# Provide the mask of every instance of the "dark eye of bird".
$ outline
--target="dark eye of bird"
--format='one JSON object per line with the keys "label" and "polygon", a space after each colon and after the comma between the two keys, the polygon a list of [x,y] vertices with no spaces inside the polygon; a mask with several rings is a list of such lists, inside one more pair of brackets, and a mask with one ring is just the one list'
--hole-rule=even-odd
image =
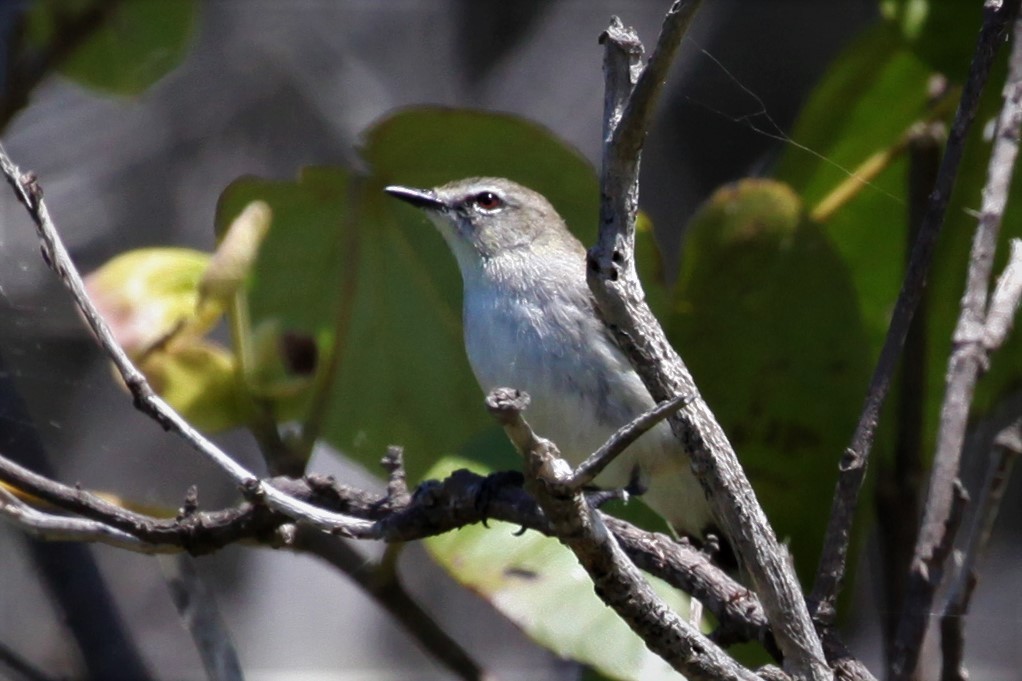
{"label": "dark eye of bird", "polygon": [[471,200],[474,205],[479,208],[486,211],[494,211],[503,207],[504,202],[498,195],[493,192],[488,191],[484,191],[475,195]]}

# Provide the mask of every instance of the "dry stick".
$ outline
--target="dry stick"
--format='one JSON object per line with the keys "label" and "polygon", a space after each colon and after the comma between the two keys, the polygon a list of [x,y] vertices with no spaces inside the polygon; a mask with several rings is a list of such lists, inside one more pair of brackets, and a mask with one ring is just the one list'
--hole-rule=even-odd
{"label": "dry stick", "polygon": [[1011,239],[1009,262],[999,278],[991,299],[984,328],[985,337],[984,342],[987,348],[997,348],[1005,341],[1014,323],[1015,314],[1022,298],[1022,239]]}
{"label": "dry stick", "polygon": [[[895,422],[896,437],[893,465],[879,461],[874,504],[877,516],[891,521],[878,524],[877,533],[882,565],[883,603],[882,635],[885,661],[891,658],[893,641],[903,596],[903,578],[911,561],[913,544],[918,530],[922,475],[924,415],[922,395],[926,394],[927,370],[927,333],[928,292],[924,290],[906,338],[899,371]],[[913,131],[907,138],[908,160],[908,252],[918,235],[940,165],[941,153],[946,130],[941,122],[913,126]]]}
{"label": "dry stick", "polygon": [[629,446],[645,433],[680,408],[691,401],[691,396],[682,395],[658,404],[619,429],[601,447],[578,466],[573,475],[571,484],[575,489],[580,489],[588,485],[618,456]]}
{"label": "dry stick", "polygon": [[756,675],[742,667],[692,625],[672,611],[656,594],[637,568],[627,557],[597,511],[590,506],[582,492],[571,487],[571,470],[553,443],[537,436],[521,416],[527,400],[520,391],[503,388],[492,391],[486,399],[487,408],[502,426],[523,457],[527,487],[553,526],[555,537],[572,551],[593,582],[596,593],[604,603],[613,609],[650,649],[688,679],[714,681],[722,679],[757,679]]}
{"label": "dry stick", "polygon": [[24,531],[40,539],[64,541],[97,542],[144,553],[155,552],[156,548],[140,540],[130,533],[116,528],[99,521],[55,515],[37,510],[19,499],[11,492],[5,488],[0,488],[0,519],[11,521]]}
{"label": "dry stick", "polygon": [[[941,618],[942,681],[967,681],[968,675],[964,666],[964,621],[978,577],[977,566],[986,550],[1015,459],[1022,450],[1022,406],[1017,393],[1005,400],[968,437],[963,448],[963,455],[972,458],[991,452],[987,473],[970,529],[964,555],[948,594]],[[985,328],[986,345],[990,348],[998,347],[1007,338],[1022,294],[1022,241],[1013,238],[1009,263],[999,278],[988,310]],[[984,431],[997,431],[993,437]],[[1006,415],[1010,423],[1004,426]]]}
{"label": "dry stick", "polygon": [[997,240],[1017,155],[1019,131],[1022,126],[1022,21],[1016,20],[1008,77],[983,193],[981,212],[971,251],[965,292],[953,337],[954,347],[949,360],[947,385],[941,412],[936,451],[923,518],[908,579],[904,612],[899,625],[891,671],[892,680],[910,679],[916,669],[936,591],[943,577],[945,560],[940,548],[949,544],[954,535],[950,524],[969,410],[978,376],[987,367],[988,355],[984,326],[988,292]]}
{"label": "dry stick", "polygon": [[108,354],[132,395],[136,408],[152,418],[165,430],[172,431],[228,475],[248,499],[262,503],[295,519],[307,522],[322,530],[349,536],[354,536],[369,529],[369,524],[363,521],[327,511],[295,499],[264,483],[256,476],[238,463],[192,426],[154,392],[144,375],[138,370],[114,337],[108,326],[85,291],[83,281],[54,226],[42,197],[42,191],[32,175],[23,176],[0,144],[0,168],[35,223],[41,242],[43,257],[68,290],[102,348]]}
{"label": "dry stick", "polygon": [[[645,301],[634,263],[634,232],[637,209],[639,156],[651,113],[676,49],[698,3],[676,2],[669,11],[652,57],[644,69],[640,67],[641,44],[632,31],[624,29],[616,17],[601,38],[606,47],[605,68],[606,88],[603,166],[601,170],[601,203],[599,243],[589,253],[588,281],[604,317],[655,400],[662,401],[678,395],[699,395],[686,367],[671,346]],[[741,557],[763,605],[779,648],[784,654],[786,671],[796,678],[829,679],[833,676],[825,661],[823,648],[810,619],[805,601],[785,551],[777,541],[729,442],[704,401],[696,396],[690,406],[670,419],[674,432],[692,459],[694,470],[707,491],[715,515]]]}
{"label": "dry stick", "polygon": [[983,24],[955,118],[951,128],[937,180],[907,270],[876,367],[870,382],[863,410],[849,446],[843,453],[839,466],[840,472],[820,560],[810,600],[813,605],[814,618],[824,623],[832,623],[835,604],[844,578],[852,526],[881,409],[883,405],[915,311],[921,298],[962,156],[965,138],[972,124],[990,69],[1007,27],[1017,11],[1019,0],[1006,0],[1004,7],[987,0]]}
{"label": "dry stick", "polygon": [[[553,536],[553,528],[517,482],[495,482],[502,474],[485,477],[460,469],[445,480],[423,484],[414,497],[402,496],[403,502],[390,492],[385,496],[338,484],[328,477],[313,475],[301,480],[274,478],[273,484],[291,496],[374,522],[372,535],[364,537],[391,542],[411,541],[433,536],[493,518]],[[232,544],[250,542],[265,546],[303,549],[332,561],[325,542],[312,542],[312,537],[323,533],[290,530],[285,516],[246,502],[238,506],[215,511],[182,510],[177,518],[158,518],[128,510],[87,491],[62,484],[35,473],[0,455],[0,481],[59,509],[82,516],[135,537],[139,542],[123,547],[142,553],[186,551],[194,555],[209,553]],[[718,568],[698,549],[660,534],[647,532],[618,519],[604,518],[631,559],[649,573],[698,598],[728,631],[738,634],[734,641],[767,641],[767,624],[757,597]],[[96,535],[89,540],[103,540]]]}
{"label": "dry stick", "polygon": [[1000,433],[996,439],[993,453],[970,532],[969,542],[956,578],[950,589],[941,620],[942,681],[967,681],[968,675],[964,666],[964,618],[968,610],[972,594],[977,582],[977,566],[988,545],[1015,459],[1022,453],[1022,419]]}

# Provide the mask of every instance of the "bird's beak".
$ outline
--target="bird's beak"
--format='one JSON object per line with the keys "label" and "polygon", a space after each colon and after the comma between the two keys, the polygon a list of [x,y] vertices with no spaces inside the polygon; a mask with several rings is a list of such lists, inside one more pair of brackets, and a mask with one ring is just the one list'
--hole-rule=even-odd
{"label": "bird's beak", "polygon": [[393,185],[385,188],[385,192],[392,196],[403,200],[414,206],[425,209],[434,210],[442,210],[445,206],[444,202],[440,200],[432,190],[425,190]]}

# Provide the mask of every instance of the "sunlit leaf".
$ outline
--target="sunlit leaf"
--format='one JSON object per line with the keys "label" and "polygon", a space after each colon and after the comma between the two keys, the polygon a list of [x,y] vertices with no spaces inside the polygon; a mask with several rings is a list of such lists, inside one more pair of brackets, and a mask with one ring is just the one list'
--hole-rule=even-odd
{"label": "sunlit leaf", "polygon": [[192,424],[203,430],[213,432],[243,425],[249,422],[249,401],[239,385],[233,356],[219,345],[200,339],[188,339],[165,351],[151,353],[141,360],[140,367],[156,391]]}
{"label": "sunlit leaf", "polygon": [[110,326],[118,341],[130,355],[137,356],[176,332],[188,330],[193,334],[205,333],[216,320],[217,316],[195,318],[198,298],[198,284],[210,261],[209,254],[189,249],[164,247],[133,250],[117,256],[86,277],[86,285],[90,296]]}
{"label": "sunlit leaf", "polygon": [[[424,543],[434,558],[463,584],[485,598],[533,639],[560,655],[591,665],[610,678],[643,680],[674,679],[681,678],[663,660],[651,652],[637,635],[594,594],[592,582],[571,552],[556,540],[530,531],[515,537],[517,527],[494,521],[489,528],[478,525],[430,538]],[[682,617],[687,617],[688,602],[685,596],[656,579],[649,578],[659,595]],[[449,456],[438,462],[426,477],[442,478],[459,468],[479,466],[473,462]]]}

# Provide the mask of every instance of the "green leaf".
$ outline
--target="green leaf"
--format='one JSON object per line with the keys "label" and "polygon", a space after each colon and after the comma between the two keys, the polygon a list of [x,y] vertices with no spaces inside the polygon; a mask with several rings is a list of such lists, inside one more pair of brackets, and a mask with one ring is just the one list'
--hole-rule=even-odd
{"label": "green leaf", "polygon": [[249,293],[253,324],[276,323],[281,330],[313,337],[336,337],[339,350],[324,435],[336,447],[374,467],[388,443],[405,445],[410,471],[421,473],[437,450],[454,449],[488,422],[461,347],[456,274],[439,277],[432,266],[451,256],[427,226],[395,220],[381,193],[366,191],[364,182],[337,168],[308,168],[296,182],[241,179],[229,186],[221,197],[218,224],[227,224],[249,201],[260,199],[271,205],[275,222],[260,252]]}
{"label": "green leaf", "polygon": [[[257,260],[249,293],[253,325],[274,321],[282,330],[335,339],[339,352],[323,436],[339,449],[374,467],[388,443],[405,445],[407,468],[414,478],[428,468],[438,453],[459,451],[466,442],[493,428],[466,358],[462,342],[460,274],[445,242],[421,214],[383,194],[383,187],[394,182],[428,187],[453,178],[489,173],[507,174],[549,195],[573,225],[591,227],[596,221],[597,195],[594,175],[585,160],[542,128],[510,116],[429,108],[404,111],[383,121],[368,131],[363,152],[371,174],[361,178],[335,168],[307,168],[296,182],[242,178],[223,192],[217,222],[221,229],[251,200],[264,200],[273,210],[274,223]],[[510,448],[502,437],[498,446],[506,454]],[[301,404],[286,411],[301,416]]]}
{"label": "green leaf", "polygon": [[[546,196],[585,245],[595,241],[599,204],[596,176],[587,160],[543,127],[514,116],[468,110],[422,107],[406,110],[384,119],[370,128],[366,135],[362,155],[371,166],[373,178],[380,189],[387,184],[401,184],[425,188],[468,177],[479,176],[507,177]],[[406,219],[416,213],[402,205],[398,213]],[[433,230],[420,215],[415,221],[422,229]],[[450,269],[454,269],[453,257],[444,260]],[[387,205],[397,205],[390,198]]]}
{"label": "green leaf", "polygon": [[[531,531],[515,537],[517,527],[495,521],[487,528],[477,525],[427,539],[424,544],[433,557],[464,585],[483,596],[534,640],[558,654],[592,666],[609,678],[647,680],[681,678],[663,660],[651,652],[634,632],[595,595],[592,582],[570,551],[556,540]],[[688,599],[659,580],[649,578],[658,594],[682,617],[688,617]],[[442,478],[459,468],[478,465],[465,459],[446,457],[427,473],[428,478]]]}
{"label": "green leaf", "polygon": [[165,247],[133,250],[115,257],[85,278],[87,291],[122,346],[130,356],[137,357],[185,326],[194,335],[202,335],[216,322],[217,315],[197,319],[198,285],[210,261],[210,254],[190,249]]}
{"label": "green leaf", "polygon": [[718,190],[697,213],[687,231],[682,264],[670,316],[663,321],[673,342],[690,367],[697,384],[734,444],[758,495],[779,536],[789,542],[801,575],[809,579],[815,566],[834,486],[838,458],[853,427],[869,372],[868,344],[850,271],[821,228],[805,219],[799,197],[786,185],[768,180],[746,180]]}
{"label": "green leaf", "polygon": [[249,423],[250,402],[238,381],[234,356],[219,345],[200,339],[192,338],[168,348],[166,352],[153,352],[141,360],[140,367],[155,390],[187,420],[200,429],[209,432],[221,431]]}
{"label": "green leaf", "polygon": [[225,349],[203,337],[220,319],[220,311],[207,306],[201,313],[198,309],[199,286],[211,262],[210,254],[183,248],[146,248],[127,252],[114,258],[86,277],[87,291],[111,329],[116,339],[144,373],[154,389],[184,417],[201,429],[213,432],[248,423],[248,402],[238,381],[234,357]]}
{"label": "green leaf", "polygon": [[[889,25],[868,31],[843,52],[814,91],[791,136],[815,154],[790,146],[779,164],[778,177],[790,183],[810,206],[818,202],[870,155],[896,147],[915,123],[936,118],[950,120],[951,106],[938,116],[926,100],[932,66]],[[973,211],[979,208],[991,144],[983,138],[983,127],[994,119],[1000,106],[1006,49],[1002,50],[993,70],[967,143],[927,286],[932,304],[927,306],[926,382],[910,398],[925,402],[924,454],[932,451],[954,325],[960,299],[970,244],[976,223]],[[904,153],[826,222],[825,229],[852,274],[873,355],[879,351],[904,274],[907,246],[906,158]],[[1022,338],[1016,333],[977,388],[976,413],[983,414],[1019,381],[1022,371]],[[1009,201],[995,273],[1004,265],[1007,237],[1022,235],[1022,205]],[[881,456],[889,456],[892,436],[899,425],[890,412],[882,416],[877,448]],[[953,41],[963,34],[973,41],[975,20],[950,21],[955,30],[934,34],[934,41]],[[969,3],[934,3],[927,11],[960,11],[953,7]],[[1015,174],[1012,196],[1022,194],[1022,176]]]}
{"label": "green leaf", "polygon": [[[28,19],[29,36],[39,49],[55,50],[53,43],[70,39],[67,34],[73,25],[80,32],[85,16],[97,12],[101,17],[85,38],[58,66],[62,74],[88,87],[115,94],[128,95],[139,94],[173,69],[183,60],[193,28],[196,10],[194,0],[122,0],[111,3],[89,2],[85,0],[41,0],[34,5]],[[102,4],[111,5],[111,10],[102,9]]]}
{"label": "green leaf", "polygon": [[880,0],[881,15],[898,31],[909,48],[930,66],[932,70],[942,73],[959,82],[964,80],[975,45],[975,39],[983,20],[983,3],[962,2],[954,0]]}
{"label": "green leaf", "polygon": [[[898,35],[883,27],[869,30],[843,52],[814,91],[792,132],[792,138],[814,152],[789,146],[777,169],[776,178],[791,185],[807,206],[813,206],[849,177],[850,172],[876,153],[898,145],[913,123],[928,118],[926,91],[930,70],[904,46]],[[874,347],[878,349],[888,325],[890,308],[901,282],[906,248],[904,182],[906,167],[901,156],[827,221],[825,228],[853,273],[859,301]]]}

